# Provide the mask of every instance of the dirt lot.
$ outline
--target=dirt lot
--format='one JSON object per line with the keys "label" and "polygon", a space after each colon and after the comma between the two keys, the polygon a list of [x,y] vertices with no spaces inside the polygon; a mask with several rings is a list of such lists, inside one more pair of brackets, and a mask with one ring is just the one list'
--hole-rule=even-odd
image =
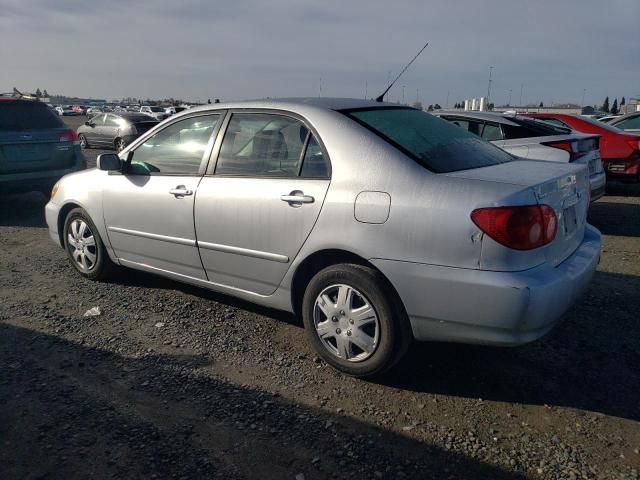
{"label": "dirt lot", "polygon": [[[43,215],[44,197],[37,193],[0,197],[0,479],[107,478],[147,478],[296,479],[357,478],[509,479],[522,478],[639,478],[640,462],[640,188],[619,187],[592,207],[591,222],[605,234],[602,261],[587,295],[569,312],[564,322],[543,340],[521,348],[503,349],[443,344],[418,344],[395,370],[372,383],[342,376],[320,363],[305,341],[301,323],[290,315],[259,308],[221,295],[133,271],[124,271],[114,282],[96,283],[80,278],[49,239]],[[99,305],[101,316],[83,317],[85,310]],[[91,166],[98,151],[86,151]]]}

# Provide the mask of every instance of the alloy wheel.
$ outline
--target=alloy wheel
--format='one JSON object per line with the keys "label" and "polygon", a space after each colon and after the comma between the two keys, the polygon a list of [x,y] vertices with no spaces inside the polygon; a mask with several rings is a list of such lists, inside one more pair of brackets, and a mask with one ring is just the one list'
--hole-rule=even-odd
{"label": "alloy wheel", "polygon": [[92,270],[96,264],[97,260],[97,247],[94,235],[89,226],[83,219],[77,218],[71,221],[68,231],[67,242],[69,252],[78,269],[83,272],[86,273]]}
{"label": "alloy wheel", "polygon": [[359,362],[367,359],[374,353],[379,343],[380,323],[377,315],[371,303],[361,292],[346,284],[336,284],[325,288],[317,297],[314,305],[313,316],[315,330],[325,348],[336,357],[352,362]]}

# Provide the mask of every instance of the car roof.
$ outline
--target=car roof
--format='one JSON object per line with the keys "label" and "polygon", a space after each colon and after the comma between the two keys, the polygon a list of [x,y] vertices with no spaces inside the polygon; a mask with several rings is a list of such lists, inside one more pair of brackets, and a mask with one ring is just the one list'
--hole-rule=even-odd
{"label": "car roof", "polygon": [[512,121],[509,117],[513,117],[513,115],[507,115],[496,112],[486,112],[464,111],[440,111],[433,113],[436,115],[457,116],[457,117],[496,122],[498,123],[515,126],[521,126],[517,123]]}
{"label": "car roof", "polygon": [[310,109],[333,110],[346,110],[362,108],[396,107],[413,108],[408,106],[362,99],[319,97],[307,97],[303,98],[273,98],[224,102],[205,105],[191,108],[189,112],[205,111],[212,109],[245,109],[250,108],[263,109],[276,109],[297,111]]}
{"label": "car roof", "polygon": [[154,117],[142,113],[130,112],[113,112],[112,114],[125,119],[134,121],[139,120],[151,122],[157,122]]}

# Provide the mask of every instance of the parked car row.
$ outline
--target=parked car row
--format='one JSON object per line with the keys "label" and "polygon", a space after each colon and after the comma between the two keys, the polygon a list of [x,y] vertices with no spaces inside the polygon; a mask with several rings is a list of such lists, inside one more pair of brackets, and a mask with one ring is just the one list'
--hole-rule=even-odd
{"label": "parked car row", "polygon": [[80,141],[81,148],[94,148],[98,147],[103,148],[113,148],[118,152],[122,150],[134,140],[147,131],[160,123],[152,117],[142,113],[122,112],[124,113],[110,113],[98,114],[87,121],[76,130]]}
{"label": "parked car row", "polygon": [[[118,154],[100,154],[97,168],[62,178],[54,187],[45,214],[52,240],[63,248],[77,273],[92,280],[106,277],[116,265],[147,271],[235,296],[273,308],[294,312],[302,317],[311,345],[327,363],[348,374],[365,377],[380,374],[398,361],[412,339],[515,346],[546,335],[587,286],[597,266],[601,248],[601,234],[587,223],[591,183],[589,165],[596,154],[597,135],[582,135],[530,119],[452,118],[445,120],[412,108],[366,100],[312,98],[299,100],[271,100],[209,105],[169,118],[131,142]],[[516,156],[483,139],[505,146],[511,139],[527,144],[527,152],[564,153],[570,160],[542,162]],[[512,133],[521,130],[546,132],[545,146]],[[98,123],[81,129],[97,135]]]}
{"label": "parked car row", "polygon": [[599,136],[582,134],[574,131],[570,127],[554,125],[522,116],[485,112],[437,112],[438,116],[455,124],[518,157],[536,160],[583,164],[588,167],[590,178],[591,201],[594,201],[603,196],[605,192],[606,176],[601,163],[599,147]]}

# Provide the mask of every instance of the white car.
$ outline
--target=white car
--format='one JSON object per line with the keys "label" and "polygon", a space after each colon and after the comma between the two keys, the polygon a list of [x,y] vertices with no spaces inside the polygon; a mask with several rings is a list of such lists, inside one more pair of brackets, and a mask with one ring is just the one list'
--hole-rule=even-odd
{"label": "white car", "polygon": [[159,106],[141,106],[139,111],[152,117],[159,121],[161,121],[171,116],[165,112],[165,109]]}
{"label": "white car", "polygon": [[570,129],[527,117],[489,112],[457,111],[455,112],[438,112],[434,114],[459,126],[472,133],[481,137],[515,156],[528,159],[570,163],[579,163],[588,165],[589,171],[592,202],[602,197],[605,192],[606,177],[602,164],[599,148],[599,135],[579,133]]}

